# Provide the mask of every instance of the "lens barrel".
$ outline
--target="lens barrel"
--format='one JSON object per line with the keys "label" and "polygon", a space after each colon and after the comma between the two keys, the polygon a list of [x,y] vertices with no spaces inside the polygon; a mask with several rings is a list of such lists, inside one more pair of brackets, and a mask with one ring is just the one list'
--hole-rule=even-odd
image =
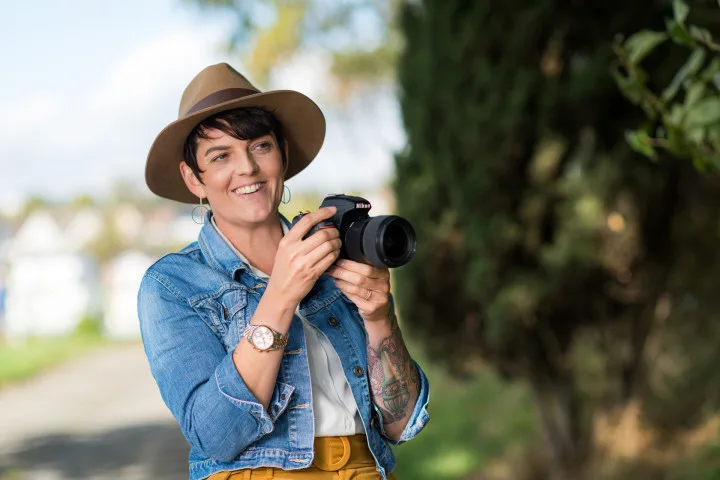
{"label": "lens barrel", "polygon": [[416,237],[414,229],[408,221],[398,216],[391,215],[371,217],[355,222],[347,229],[344,239],[345,251],[350,259],[358,262],[370,264],[380,268],[392,268],[401,266],[409,262],[414,255],[416,247]]}

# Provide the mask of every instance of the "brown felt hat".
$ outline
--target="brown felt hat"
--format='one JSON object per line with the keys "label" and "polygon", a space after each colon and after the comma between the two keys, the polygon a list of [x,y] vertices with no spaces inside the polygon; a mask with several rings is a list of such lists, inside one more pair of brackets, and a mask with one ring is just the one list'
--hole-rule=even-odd
{"label": "brown felt hat", "polygon": [[304,169],[315,157],[323,144],[325,133],[325,119],[319,107],[308,97],[296,91],[280,90],[261,92],[242,75],[225,62],[205,68],[193,79],[183,93],[180,104],[178,119],[163,129],[156,138],[148,154],[145,175],[146,182],[151,191],[161,197],[187,203],[196,203],[199,199],[188,190],[178,168],[179,163],[184,160],[183,149],[187,137],[198,124],[209,117],[224,111],[246,107],[262,107],[273,113],[281,124],[288,147],[288,166],[285,179],[289,179]]}

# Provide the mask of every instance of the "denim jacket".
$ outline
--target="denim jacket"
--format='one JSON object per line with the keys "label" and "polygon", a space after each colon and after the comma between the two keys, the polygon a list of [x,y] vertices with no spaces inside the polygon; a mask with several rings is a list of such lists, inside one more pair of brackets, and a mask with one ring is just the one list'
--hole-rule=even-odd
{"label": "denim jacket", "polygon": [[[232,355],[246,325],[251,319],[267,284],[250,271],[212,227],[208,217],[198,240],[177,253],[166,255],[148,269],[142,281],[138,298],[138,308],[142,337],[151,370],[162,396],[190,445],[189,466],[191,480],[206,478],[215,472],[267,466],[291,470],[310,466],[313,458],[314,427],[309,366],[302,323],[296,314],[293,319],[269,409],[265,409],[248,388],[234,366]],[[428,422],[429,385],[426,376],[416,364],[421,382],[421,390],[412,415],[398,442],[386,438],[381,414],[371,401],[367,373],[367,334],[356,306],[339,291],[330,277],[323,274],[298,307],[302,315],[325,335],[336,349],[360,413],[369,447],[384,480],[395,467],[395,458],[388,444],[396,445],[415,437]]]}

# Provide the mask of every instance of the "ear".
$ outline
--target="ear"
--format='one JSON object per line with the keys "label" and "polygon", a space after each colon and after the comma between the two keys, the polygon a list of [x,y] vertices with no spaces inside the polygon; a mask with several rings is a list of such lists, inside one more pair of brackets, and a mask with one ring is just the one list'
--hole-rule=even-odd
{"label": "ear", "polygon": [[200,198],[206,198],[207,195],[205,193],[204,186],[196,176],[192,170],[187,164],[186,162],[182,161],[179,165],[181,175],[188,189],[196,196]]}

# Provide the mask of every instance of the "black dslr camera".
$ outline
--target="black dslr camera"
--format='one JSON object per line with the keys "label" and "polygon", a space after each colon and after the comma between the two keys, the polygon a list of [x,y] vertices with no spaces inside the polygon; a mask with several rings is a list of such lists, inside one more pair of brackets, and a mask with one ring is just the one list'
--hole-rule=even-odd
{"label": "black dslr camera", "polygon": [[[371,208],[369,201],[361,197],[338,194],[326,196],[319,207],[336,206],[336,212],[334,216],[315,225],[304,237],[304,239],[323,228],[333,227],[338,228],[342,242],[340,257],[382,268],[390,268],[402,266],[411,260],[416,250],[416,237],[414,229],[407,220],[395,215],[371,217],[367,214]],[[301,212],[292,221],[292,227],[305,215]]]}

